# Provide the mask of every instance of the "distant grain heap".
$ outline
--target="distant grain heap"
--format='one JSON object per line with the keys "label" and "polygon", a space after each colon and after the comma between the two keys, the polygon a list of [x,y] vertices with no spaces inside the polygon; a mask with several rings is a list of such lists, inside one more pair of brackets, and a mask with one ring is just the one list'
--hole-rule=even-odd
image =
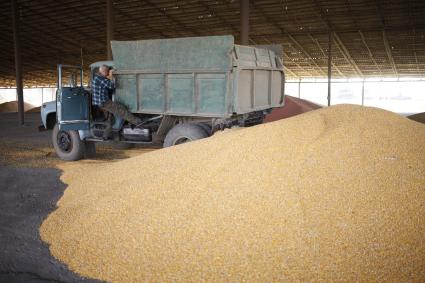
{"label": "distant grain heap", "polygon": [[215,135],[208,139],[165,149],[106,165],[79,165],[65,171],[63,179],[69,186],[55,211],[40,227],[42,239],[49,243],[52,254],[80,274],[109,281],[124,282],[145,281],[149,282],[244,281],[268,282],[273,281],[389,281],[398,282],[425,281],[425,126],[384,110],[345,105],[318,110],[281,121]]}
{"label": "distant grain heap", "polygon": [[424,123],[425,125],[425,112],[421,112],[423,113],[418,113],[407,117],[410,119],[421,123]]}
{"label": "distant grain heap", "polygon": [[[8,101],[10,102],[5,102],[0,104],[0,113],[7,113],[14,112],[12,113],[18,112],[18,102],[16,101]],[[25,102],[24,105],[24,111],[27,112],[27,111],[36,112],[36,108],[35,106],[30,104]]]}

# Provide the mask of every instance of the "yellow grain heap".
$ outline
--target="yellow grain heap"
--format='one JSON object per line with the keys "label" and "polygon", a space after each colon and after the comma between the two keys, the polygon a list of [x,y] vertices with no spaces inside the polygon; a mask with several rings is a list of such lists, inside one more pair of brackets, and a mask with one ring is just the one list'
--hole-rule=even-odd
{"label": "yellow grain heap", "polygon": [[261,282],[305,280],[342,281],[385,281],[401,282],[425,280],[425,126],[384,110],[345,105],[315,111],[292,118],[250,128],[226,132],[204,140],[148,153],[111,164],[66,167],[62,180],[69,185],[55,212],[40,227],[42,239],[49,243],[52,254],[80,274],[109,281],[124,282],[144,281],[148,282],[249,281]]}

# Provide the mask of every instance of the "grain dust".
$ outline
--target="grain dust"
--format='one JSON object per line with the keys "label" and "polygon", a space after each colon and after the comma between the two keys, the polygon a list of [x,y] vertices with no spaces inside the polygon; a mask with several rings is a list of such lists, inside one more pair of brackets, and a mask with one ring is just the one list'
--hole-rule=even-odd
{"label": "grain dust", "polygon": [[282,281],[401,281],[425,281],[425,126],[386,111],[349,105],[342,105],[314,111],[291,118],[250,128],[224,133],[211,138],[149,153],[109,164],[64,164],[63,181],[69,185],[56,210],[45,220],[40,229],[42,239],[49,244],[51,253],[81,275],[114,282],[211,281],[246,281],[259,282]]}

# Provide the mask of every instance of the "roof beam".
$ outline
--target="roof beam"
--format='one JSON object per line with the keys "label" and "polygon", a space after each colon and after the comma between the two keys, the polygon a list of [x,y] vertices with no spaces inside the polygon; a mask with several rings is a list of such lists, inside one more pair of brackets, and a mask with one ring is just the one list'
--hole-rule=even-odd
{"label": "roof beam", "polygon": [[381,4],[381,0],[375,0],[375,2],[377,9],[378,15],[379,15],[382,28],[382,36],[385,49],[388,58],[392,68],[395,75],[398,76],[398,73],[394,59],[392,55],[391,47],[390,46],[386,32],[386,24],[385,17],[383,11],[383,5]]}
{"label": "roof beam", "polygon": [[417,71],[419,75],[420,73],[420,67],[419,62],[417,57],[416,46],[416,30],[414,30],[414,36],[415,34],[414,38],[413,47],[413,52],[417,68]]}
{"label": "roof beam", "polygon": [[[216,10],[206,3],[209,3],[206,1],[200,0],[196,1],[205,8],[209,13],[214,15],[217,16],[218,19],[223,22],[226,26],[231,28],[234,36],[240,36],[240,34],[239,29],[235,27],[235,24],[232,24],[223,17],[218,14]],[[248,35],[248,39],[251,44],[255,45],[257,44],[252,37]],[[231,8],[229,5],[230,4],[226,1],[223,2],[227,9],[228,10],[232,9]]]}
{"label": "roof beam", "polygon": [[[425,30],[425,24],[418,24],[414,27],[409,25],[404,25],[396,27],[387,27],[386,30],[387,32],[398,31],[402,32],[409,31],[414,30],[412,29],[421,30]],[[321,35],[326,36],[330,33],[328,29],[326,30],[309,31],[307,32],[303,31],[297,32],[291,32],[289,33],[293,36],[306,36],[310,34],[310,35],[315,36],[319,36]],[[351,28],[349,29],[333,29],[333,32],[338,34],[339,35],[349,34],[354,33],[356,33],[360,30],[356,28],[356,29]],[[380,28],[374,28],[362,29],[362,32],[366,33],[367,32],[381,32],[382,28],[378,27]],[[267,33],[267,35],[273,37],[273,36],[277,37],[282,35],[281,31],[278,33]]]}
{"label": "roof beam", "polygon": [[[413,53],[416,65],[416,69],[418,74],[420,73],[420,69],[418,60],[417,56],[416,47],[416,29],[413,29],[413,35],[414,33],[413,42]],[[408,8],[409,24],[415,25],[416,21],[414,15],[412,12],[411,2],[409,1],[407,1]]]}
{"label": "roof beam", "polygon": [[[227,26],[230,27],[230,28],[235,35],[239,33],[238,29],[234,25],[230,23],[222,17],[210,6],[204,1],[198,0],[198,3],[204,7],[208,13],[214,15]],[[250,42],[255,45],[256,45],[256,42],[249,36],[248,35],[249,42]]]}
{"label": "roof beam", "polygon": [[157,10],[164,16],[172,22],[177,25],[189,31],[195,35],[198,36],[201,34],[196,30],[192,28],[187,26],[172,16],[165,12],[165,9],[162,9],[156,5],[156,4],[149,0],[141,0],[144,2]]}
{"label": "roof beam", "polygon": [[355,27],[357,27],[361,38],[362,42],[366,48],[368,52],[369,57],[372,61],[382,77],[383,74],[381,68],[380,68],[375,59],[372,52],[371,51],[368,44],[367,43],[364,34],[360,28],[358,28],[358,22],[357,21],[353,16],[353,11],[352,9],[350,0],[346,0],[346,3],[350,17],[353,22]]}
{"label": "roof beam", "polygon": [[398,78],[398,73],[395,62],[393,58],[391,48],[387,37],[386,32],[384,29],[382,32],[383,40],[385,48],[386,53],[392,67],[394,73]]}
{"label": "roof beam", "polygon": [[359,32],[362,41],[368,52],[370,58],[378,70],[381,76],[383,75],[381,68],[380,68],[375,59],[367,43],[363,33],[360,29]]}
{"label": "roof beam", "polygon": [[[310,71],[305,69],[300,65],[297,63],[293,61],[290,61],[292,62],[290,63],[295,65],[304,72],[308,74],[313,77],[314,76]],[[283,50],[283,55],[287,57],[287,58],[291,58],[283,49],[282,52]],[[300,78],[302,76],[296,75],[296,77]],[[289,69],[286,64],[287,71],[288,69],[289,71]],[[285,63],[284,66],[285,68]]]}
{"label": "roof beam", "polygon": [[[89,34],[82,30],[77,30],[73,27],[72,27],[67,24],[66,23],[57,21],[51,17],[44,13],[44,14],[39,13],[35,13],[32,8],[28,7],[30,6],[25,6],[21,4],[21,6],[30,12],[31,12],[41,17],[45,17],[47,19],[51,22],[55,24],[55,25],[62,26],[68,30],[74,30],[79,34],[83,35],[86,38],[91,38],[94,36],[91,34]],[[75,45],[75,41],[71,41],[74,43]]]}
{"label": "roof beam", "polygon": [[343,51],[340,53],[342,54],[346,61],[348,61],[357,73],[359,75],[363,77],[363,74],[352,57],[351,56],[347,49],[340,38],[335,32],[334,34],[334,38],[338,48]]}
{"label": "roof beam", "polygon": [[[310,34],[309,36],[310,38],[314,43],[315,41],[315,43],[321,52],[324,57],[328,57],[327,56],[325,52],[319,43],[317,39],[313,38]],[[334,63],[332,60],[332,67],[336,69],[340,76],[345,77],[346,77]]]}
{"label": "roof beam", "polygon": [[[162,31],[155,29],[151,27],[146,23],[143,21],[138,20],[140,19],[135,19],[133,16],[128,13],[123,11],[116,5],[114,7],[117,15],[121,15],[128,19],[129,19],[132,21],[137,21],[137,23],[141,24],[143,27],[148,29],[162,37],[166,37],[166,36]],[[125,36],[131,38],[132,36],[128,34]],[[174,32],[176,32],[175,30]],[[121,31],[120,33],[122,33]]]}
{"label": "roof beam", "polygon": [[333,37],[336,41],[337,42],[337,46],[343,55],[343,56],[352,66],[357,73],[358,74],[363,77],[363,74],[355,61],[350,54],[350,53],[343,43],[338,34],[336,33],[334,28],[332,24],[324,12],[322,7],[318,2],[318,0],[313,0],[317,10],[319,10],[319,15],[322,20],[326,25],[331,33],[333,33]]}
{"label": "roof beam", "polygon": [[233,34],[237,34],[238,32],[234,25],[230,24],[226,19],[217,14],[216,10],[207,4],[208,2],[200,0],[198,0],[197,3],[201,5],[208,13],[215,16],[227,26],[232,30]]}
{"label": "roof beam", "polygon": [[326,75],[322,69],[315,61],[312,57],[302,46],[294,37],[283,28],[278,25],[276,20],[273,18],[267,15],[258,5],[256,6],[255,2],[252,2],[252,6],[258,11],[259,11],[262,16],[267,23],[275,27],[280,31],[282,35],[286,35],[309,60],[316,66],[318,71],[324,75]]}
{"label": "roof beam", "polygon": [[[46,31],[44,31],[38,28],[39,27],[31,26],[29,25],[24,23],[24,24],[29,26],[30,28],[38,31],[46,35],[48,35],[52,38],[56,38],[57,41],[62,42],[66,42],[71,45],[69,46],[73,46],[76,44],[75,40],[70,39],[65,37],[60,37],[53,35],[50,33],[46,33]],[[59,22],[52,20],[55,24],[62,25],[69,28],[71,31],[72,29],[72,28]],[[32,9],[27,6],[23,6],[21,3],[21,6],[29,11],[32,11]],[[47,16],[42,14],[36,14],[41,17],[45,17],[50,20],[50,17]]]}
{"label": "roof beam", "polygon": [[286,66],[284,64],[284,68],[285,72],[287,72],[292,76],[298,78],[300,77],[292,71]]}
{"label": "roof beam", "polygon": [[[27,49],[27,51],[23,56],[23,63],[24,61],[23,68],[24,74],[26,74],[26,68],[27,66],[31,68],[31,70],[37,69],[36,66],[39,65],[45,65],[47,61],[42,59],[37,52],[35,48],[33,49]],[[28,35],[22,32],[20,35],[21,41],[24,42],[29,40],[26,36]],[[43,42],[37,40],[36,43],[40,46],[46,46]],[[0,33],[0,39],[4,40],[3,36]],[[31,60],[24,60],[29,57],[31,58]],[[24,84],[27,80],[28,79],[24,79]],[[13,61],[11,61],[12,63],[12,67],[13,65]],[[47,49],[49,47],[47,44]],[[33,64],[31,63],[35,63],[35,65]]]}
{"label": "roof beam", "polygon": [[[299,78],[299,77],[300,76],[295,73],[285,65],[286,61],[283,60],[283,58],[285,55],[289,58],[287,54],[285,53],[283,49],[282,50],[282,55],[281,53],[282,57],[283,65],[285,72],[287,72],[291,74],[293,76]],[[268,39],[264,37],[265,38],[263,38],[266,43],[272,45],[273,43],[268,40]]]}

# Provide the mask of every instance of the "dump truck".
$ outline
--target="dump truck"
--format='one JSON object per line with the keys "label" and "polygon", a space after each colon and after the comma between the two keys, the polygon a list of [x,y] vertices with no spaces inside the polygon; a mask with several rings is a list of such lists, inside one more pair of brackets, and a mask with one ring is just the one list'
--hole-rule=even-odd
{"label": "dump truck", "polygon": [[[124,146],[130,146],[135,144],[172,146],[207,137],[220,130],[237,126],[244,127],[260,124],[264,118],[273,108],[282,106],[284,102],[284,78],[283,65],[276,46],[245,46],[235,44],[233,36],[198,37],[129,41],[111,41],[112,50],[115,86],[115,92],[111,95],[113,100],[123,104],[135,115],[142,119],[142,123],[136,127],[127,123],[120,118],[91,107],[91,94],[90,87],[85,87],[83,70],[81,66],[58,65],[58,85],[56,101],[56,124],[53,130],[52,138],[54,147],[59,157],[65,160],[77,160],[95,154],[95,143],[110,142]],[[93,63],[88,81],[90,81],[101,63]],[[111,136],[105,140],[102,136],[109,124],[113,130]],[[62,78],[70,74],[68,83]]]}

